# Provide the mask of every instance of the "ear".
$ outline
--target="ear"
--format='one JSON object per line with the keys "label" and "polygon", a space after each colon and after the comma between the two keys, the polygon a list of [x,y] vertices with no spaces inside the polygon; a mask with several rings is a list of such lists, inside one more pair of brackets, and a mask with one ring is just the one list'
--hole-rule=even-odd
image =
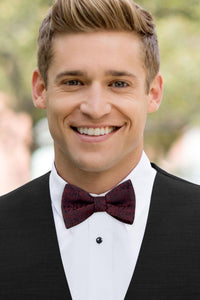
{"label": "ear", "polygon": [[32,76],[32,94],[33,102],[35,106],[36,107],[42,109],[46,109],[46,92],[44,80],[42,78],[38,69],[35,69]]}
{"label": "ear", "polygon": [[148,113],[154,112],[154,111],[158,110],[159,107],[162,99],[163,91],[163,79],[160,73],[158,73],[155,78],[151,84],[150,89],[148,96]]}

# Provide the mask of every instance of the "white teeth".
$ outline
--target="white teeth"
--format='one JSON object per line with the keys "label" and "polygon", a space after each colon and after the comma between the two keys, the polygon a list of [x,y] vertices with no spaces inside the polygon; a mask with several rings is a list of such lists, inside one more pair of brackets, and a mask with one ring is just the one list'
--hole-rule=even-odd
{"label": "white teeth", "polygon": [[83,132],[87,134],[88,131],[88,135],[94,135],[94,129],[92,128],[88,128],[90,129],[86,130],[86,132]]}
{"label": "white teeth", "polygon": [[100,128],[95,128],[94,131],[94,135],[96,136],[100,135],[101,131],[100,133]]}
{"label": "white teeth", "polygon": [[89,135],[90,136],[96,136],[105,135],[110,133],[116,129],[116,127],[111,127],[97,128],[93,128],[89,127],[91,128],[83,127],[77,127],[77,131],[81,134]]}
{"label": "white teeth", "polygon": [[100,134],[103,135],[104,135],[104,128],[101,128],[100,130]]}

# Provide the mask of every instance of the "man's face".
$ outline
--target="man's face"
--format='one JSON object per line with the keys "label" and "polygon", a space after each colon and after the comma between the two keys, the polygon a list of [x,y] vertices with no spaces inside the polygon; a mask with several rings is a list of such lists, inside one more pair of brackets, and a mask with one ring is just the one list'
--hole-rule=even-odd
{"label": "man's face", "polygon": [[44,90],[42,96],[36,106],[46,108],[50,130],[55,143],[55,166],[65,166],[70,167],[71,172],[79,170],[86,172],[102,173],[112,169],[119,172],[126,165],[134,165],[139,161],[143,147],[143,133],[145,125],[147,112],[155,111],[159,104],[156,88],[161,88],[161,80],[159,76],[149,94],[146,93],[146,76],[141,57],[141,45],[137,36],[131,33],[123,32],[97,32],[95,33],[83,33],[60,35],[54,40],[53,49],[54,56],[48,72],[48,86],[46,91]]}

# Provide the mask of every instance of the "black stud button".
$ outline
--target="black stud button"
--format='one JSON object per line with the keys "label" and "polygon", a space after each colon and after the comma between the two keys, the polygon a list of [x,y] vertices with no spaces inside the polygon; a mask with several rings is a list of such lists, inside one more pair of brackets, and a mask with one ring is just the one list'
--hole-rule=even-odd
{"label": "black stud button", "polygon": [[100,244],[104,241],[103,240],[101,237],[98,237],[96,240],[97,243]]}

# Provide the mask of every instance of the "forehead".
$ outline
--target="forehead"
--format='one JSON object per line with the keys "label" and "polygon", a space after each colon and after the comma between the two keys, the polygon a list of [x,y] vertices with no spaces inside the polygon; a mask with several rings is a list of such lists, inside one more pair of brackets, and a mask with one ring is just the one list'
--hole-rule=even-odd
{"label": "forehead", "polygon": [[113,69],[116,67],[127,70],[133,68],[139,68],[143,69],[142,49],[141,42],[137,35],[131,32],[112,32],[101,32],[66,34],[60,34],[55,37],[52,48],[53,50],[53,59],[50,67],[60,69],[71,68],[69,69],[77,68],[75,69],[97,70],[102,71],[100,70]]}

